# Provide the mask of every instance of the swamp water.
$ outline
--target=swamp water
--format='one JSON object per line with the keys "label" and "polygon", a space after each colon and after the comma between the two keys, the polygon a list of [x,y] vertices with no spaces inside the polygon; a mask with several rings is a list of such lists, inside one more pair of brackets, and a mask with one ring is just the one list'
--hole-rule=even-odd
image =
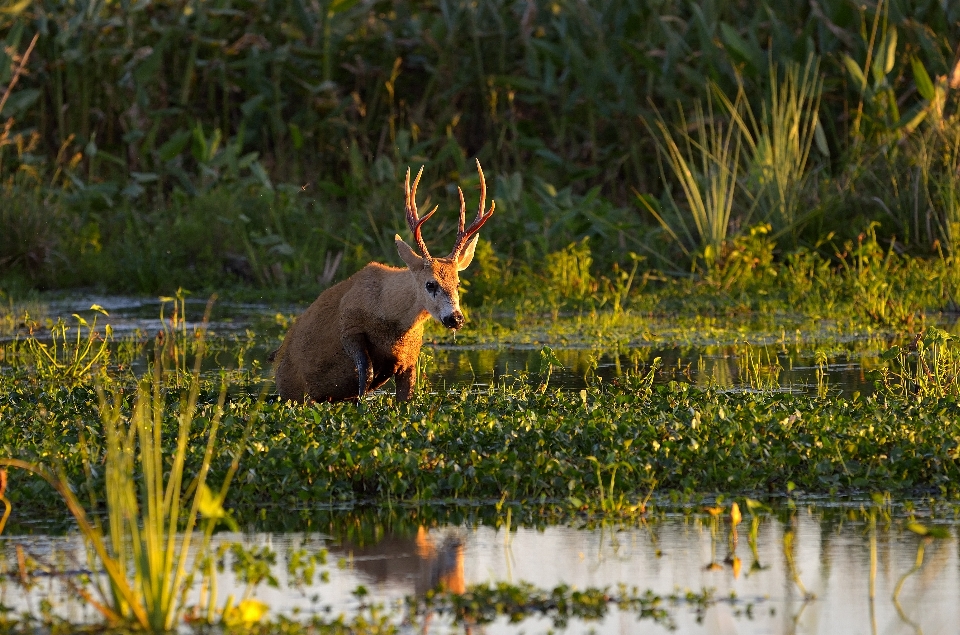
{"label": "swamp water", "polygon": [[[800,505],[792,515],[762,516],[752,541],[749,517],[745,518],[734,541],[728,516],[668,514],[631,526],[519,528],[513,531],[469,524],[387,533],[362,545],[316,533],[217,533],[216,543],[242,542],[247,548],[268,548],[277,554],[276,587],[260,584],[251,594],[269,605],[271,615],[356,614],[362,603],[384,605],[406,632],[461,632],[467,627],[453,624],[448,616],[408,616],[405,599],[417,597],[441,582],[455,592],[474,584],[527,583],[548,591],[561,584],[579,589],[604,588],[615,597],[621,584],[662,596],[667,615],[658,621],[612,604],[600,619],[570,619],[565,632],[627,633],[638,632],[727,633],[955,633],[960,620],[960,561],[956,522],[925,519],[928,524],[949,529],[953,537],[936,540],[903,529],[904,516],[878,521],[872,531],[868,514],[859,505]],[[53,611],[74,622],[94,621],[98,616],[86,605],[65,599],[62,576],[28,574],[27,587],[16,581],[17,545],[34,562],[58,563],[59,568],[82,569],[85,561],[79,536],[6,536],[0,539],[0,549],[8,574],[0,589],[0,603],[17,612],[37,612],[41,599],[55,597]],[[293,582],[286,565],[292,552],[327,550],[325,582],[319,571],[312,584]],[[538,633],[557,629],[549,615],[532,615],[513,624],[504,616],[480,627],[486,633]],[[219,580],[220,597],[244,595],[244,587],[228,567]],[[686,591],[707,592],[707,602],[681,599]],[[361,585],[368,593],[361,598],[356,592]],[[680,601],[665,599],[678,593]]]}
{"label": "swamp water", "polygon": [[[820,325],[794,323],[795,319],[785,317],[781,328],[778,319],[764,325],[744,325],[736,330],[707,328],[675,329],[668,321],[642,320],[615,333],[601,333],[587,327],[582,335],[557,335],[542,329],[526,333],[518,340],[458,343],[455,337],[424,346],[424,373],[433,390],[470,387],[483,389],[499,381],[517,379],[540,383],[543,378],[545,344],[558,362],[550,367],[549,387],[578,390],[591,383],[613,381],[623,373],[644,371],[658,357],[662,366],[656,382],[674,380],[733,389],[770,389],[815,394],[824,388],[835,394],[871,393],[874,385],[866,374],[893,337],[883,332],[832,331]],[[240,367],[261,369],[263,378],[272,377],[267,357],[282,341],[285,321],[303,310],[292,306],[282,311],[252,303],[218,302],[208,326],[217,343],[203,363],[206,371]],[[76,312],[90,317],[90,304],[98,304],[110,313],[109,317],[97,316],[99,324],[110,324],[116,340],[138,340],[142,344],[162,330],[160,301],[119,296],[93,296],[50,303],[49,316],[70,321]],[[187,331],[199,325],[205,302],[187,301]],[[133,369],[146,369],[146,355],[134,362]],[[171,302],[162,307],[167,319],[173,312]]]}
{"label": "swamp water", "polygon": [[[217,533],[215,547],[239,541],[248,549],[267,547],[278,556],[272,570],[278,585],[261,584],[250,592],[270,607],[270,615],[352,615],[372,604],[383,604],[406,632],[450,632],[469,628],[453,624],[449,615],[410,617],[408,601],[441,583],[455,591],[479,584],[528,583],[546,592],[561,584],[578,589],[605,588],[611,596],[649,591],[661,597],[667,615],[658,620],[613,602],[598,620],[570,618],[566,631],[608,633],[647,632],[738,633],[953,633],[960,622],[960,547],[957,524],[941,520],[953,537],[936,540],[905,530],[905,512],[872,528],[861,506],[816,504],[791,514],[764,515],[752,541],[748,515],[733,538],[727,507],[721,516],[666,514],[631,526],[518,528],[511,532],[472,522],[385,532],[361,543],[322,533]],[[449,342],[426,348],[426,374],[433,390],[482,388],[501,381],[544,382],[544,343],[550,343],[554,357],[547,372],[550,387],[576,390],[590,383],[615,381],[620,374],[645,370],[659,356],[663,367],[656,381],[676,380],[740,390],[773,389],[807,393],[850,394],[872,390],[868,368],[889,342],[881,335],[860,336],[763,334],[746,329],[740,336],[686,338],[641,334],[598,348],[591,339],[565,338],[557,345],[548,333],[518,344]],[[99,619],[89,606],[71,599],[61,570],[82,571],[86,563],[79,535],[0,535],[0,604],[16,613],[43,614],[43,599],[54,598],[52,610],[75,624]],[[218,342],[205,362],[206,370],[246,367],[268,376],[267,353],[278,345],[283,329],[275,311],[260,306],[220,303],[209,326]],[[148,342],[161,328],[158,303],[126,298],[91,298],[52,304],[50,314],[67,318],[97,302],[106,309],[116,338]],[[287,564],[291,553],[304,549],[311,553],[327,552],[326,581],[292,582]],[[489,633],[546,632],[560,627],[549,614],[528,616],[515,624],[502,615],[480,629]],[[249,590],[230,568],[230,555],[219,583],[219,597],[242,596]],[[187,303],[190,321],[203,313],[203,303]]]}

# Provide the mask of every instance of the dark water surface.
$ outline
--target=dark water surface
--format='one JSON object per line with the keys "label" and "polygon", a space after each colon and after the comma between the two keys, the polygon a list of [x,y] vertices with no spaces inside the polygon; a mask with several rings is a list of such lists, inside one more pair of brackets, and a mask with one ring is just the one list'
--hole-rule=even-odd
{"label": "dark water surface", "polygon": [[[824,389],[833,394],[869,393],[874,387],[866,372],[889,341],[875,335],[818,336],[804,342],[799,331],[789,336],[785,327],[779,337],[751,332],[748,324],[732,342],[729,335],[712,342],[709,333],[694,338],[696,345],[664,345],[670,338],[657,337],[657,323],[650,323],[640,335],[616,346],[598,347],[595,337],[586,334],[581,338],[566,336],[550,346],[561,365],[551,367],[549,383],[556,388],[579,389],[598,382],[611,382],[625,372],[644,372],[657,357],[663,365],[656,381],[674,380],[738,389],[759,389],[775,387],[780,390],[815,393]],[[520,378],[539,383],[544,380],[541,337],[533,336],[534,344],[456,344],[456,339],[446,338],[443,344],[426,344],[426,379],[437,390],[469,385],[481,388],[498,381]],[[219,343],[203,363],[206,370],[255,366],[261,369],[264,377],[270,377],[269,353],[278,347],[290,319],[303,309],[294,306],[273,308],[262,305],[221,301],[215,304],[209,327],[214,341]],[[109,312],[109,317],[97,316],[99,325],[110,324],[116,339],[147,342],[164,328],[160,311],[168,322],[174,305],[150,299],[115,296],[91,296],[51,302],[48,315],[72,322],[72,313],[80,313],[89,320],[94,314],[88,310],[94,302]],[[187,300],[187,331],[198,325],[206,302]],[[145,366],[145,356],[138,363]]]}

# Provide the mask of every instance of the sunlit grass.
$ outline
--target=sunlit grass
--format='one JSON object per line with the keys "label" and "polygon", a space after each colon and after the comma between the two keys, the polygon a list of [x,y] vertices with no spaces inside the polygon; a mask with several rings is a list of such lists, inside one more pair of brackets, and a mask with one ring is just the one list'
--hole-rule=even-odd
{"label": "sunlit grass", "polygon": [[[74,588],[112,625],[133,625],[151,632],[168,632],[180,622],[186,608],[186,596],[207,557],[213,529],[228,516],[222,506],[257,414],[256,408],[246,413],[246,423],[218,488],[207,484],[211,463],[224,449],[218,436],[226,397],[226,383],[221,386],[212,413],[203,419],[201,435],[206,436],[198,466],[187,466],[189,444],[196,442],[197,408],[201,391],[200,362],[204,354],[202,332],[189,384],[173,414],[176,432],[173,446],[162,432],[171,415],[166,409],[166,393],[181,383],[179,374],[170,385],[157,361],[148,376],[135,381],[132,403],[123,386],[104,372],[91,379],[97,389],[100,430],[94,433],[84,425],[77,442],[90,501],[87,508],[79,500],[74,478],[59,461],[0,458],[0,466],[20,469],[40,477],[56,491],[78,527],[88,549],[89,567],[95,571],[103,570],[106,575],[91,577],[95,595],[79,587]],[[238,610],[229,603],[223,607],[200,607],[212,617]],[[73,348],[84,359],[89,356],[87,345],[78,339]],[[94,477],[103,465],[102,500]],[[9,504],[2,491],[7,483],[4,471],[0,497],[7,507],[3,522],[9,514]],[[54,364],[57,358],[37,356],[38,364]],[[103,521],[98,513],[101,499],[107,510]],[[57,378],[44,375],[42,380],[54,382]]]}

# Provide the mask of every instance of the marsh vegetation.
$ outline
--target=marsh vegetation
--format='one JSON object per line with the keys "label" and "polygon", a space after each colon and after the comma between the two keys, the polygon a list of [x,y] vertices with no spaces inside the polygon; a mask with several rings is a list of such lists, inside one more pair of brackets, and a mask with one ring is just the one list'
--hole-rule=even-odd
{"label": "marsh vegetation", "polygon": [[[953,593],[960,475],[960,331],[960,181],[960,6],[931,0],[741,3],[668,1],[387,3],[372,1],[58,2],[8,2],[0,12],[0,524],[0,631],[58,632],[106,629],[369,633],[522,625],[544,630],[638,617],[654,628],[692,629],[722,616],[767,630],[814,631],[843,604],[874,628],[937,628]],[[462,284],[466,326],[455,334],[429,325],[417,367],[422,379],[408,404],[380,390],[356,405],[288,404],[275,397],[267,358],[305,302],[374,259],[397,264],[393,234],[404,234],[400,186],[405,169],[423,164],[422,206],[457,209],[457,188],[474,189],[473,159],[482,161],[497,209]],[[542,575],[509,554],[551,552],[606,572],[597,579]],[[603,568],[621,556],[635,569],[677,572],[682,584]],[[452,243],[457,225],[439,215],[428,242]],[[405,570],[402,584],[378,571]],[[475,563],[500,563],[493,577]],[[288,605],[278,587],[300,596]]]}
{"label": "marsh vegetation", "polygon": [[[594,311],[522,326],[509,322],[457,344],[439,333],[420,360],[426,380],[413,401],[398,404],[389,391],[378,391],[357,405],[284,403],[269,395],[269,374],[259,362],[283,331],[283,315],[200,319],[203,307],[180,296],[161,302],[152,321],[130,320],[100,307],[21,332],[3,344],[0,447],[8,458],[4,498],[11,512],[3,533],[23,548],[7,552],[4,577],[18,603],[39,596],[31,576],[53,575],[59,585],[52,613],[13,619],[9,628],[50,627],[59,619],[108,624],[136,623],[155,631],[183,621],[270,629],[392,629],[403,619],[469,624],[527,617],[560,626],[629,613],[664,626],[728,612],[759,625],[780,610],[800,619],[813,597],[799,574],[823,555],[793,559],[789,528],[812,497],[834,500],[857,527],[883,519],[886,539],[899,545],[919,533],[917,569],[923,566],[923,544],[948,537],[958,499],[956,399],[960,349],[948,324],[927,322],[921,336],[840,319],[803,332],[810,318],[799,315],[791,338],[773,329],[783,321],[678,319],[669,325],[624,310],[616,316]],[[738,524],[751,551],[758,539],[779,541],[777,576],[800,580],[790,602],[741,589],[735,599],[695,586],[680,592],[651,580],[647,586],[567,588],[562,577],[533,584],[485,584],[473,573],[451,578],[447,563],[485,526],[509,536],[523,527],[572,527],[571,531],[639,531],[655,551],[677,531],[677,518],[687,518],[710,545],[689,584],[705,575],[723,579],[747,569],[736,552]],[[326,598],[342,616],[331,623],[316,601],[292,605],[272,600],[271,581],[284,563],[255,540],[226,532],[245,531],[319,532],[311,549],[290,548],[287,565],[327,571],[337,582],[302,596]],[[382,585],[367,599],[378,569],[350,563],[370,547],[369,558],[401,558],[405,548],[424,560],[417,587]],[[42,534],[67,530],[73,555],[34,546],[38,526]],[[787,382],[790,365],[810,367],[802,382]],[[841,370],[852,366],[863,383],[843,385]],[[878,610],[885,620],[901,619],[892,603]],[[403,546],[416,532],[440,532]],[[759,576],[766,565],[754,551]]]}

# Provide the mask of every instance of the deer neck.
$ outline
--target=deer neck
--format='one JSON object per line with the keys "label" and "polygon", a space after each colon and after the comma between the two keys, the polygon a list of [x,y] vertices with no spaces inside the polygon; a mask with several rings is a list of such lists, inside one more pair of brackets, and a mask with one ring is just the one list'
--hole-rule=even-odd
{"label": "deer neck", "polygon": [[418,296],[415,278],[407,268],[391,270],[382,291],[381,319],[397,323],[402,331],[407,332],[422,325],[431,316],[418,301]]}

